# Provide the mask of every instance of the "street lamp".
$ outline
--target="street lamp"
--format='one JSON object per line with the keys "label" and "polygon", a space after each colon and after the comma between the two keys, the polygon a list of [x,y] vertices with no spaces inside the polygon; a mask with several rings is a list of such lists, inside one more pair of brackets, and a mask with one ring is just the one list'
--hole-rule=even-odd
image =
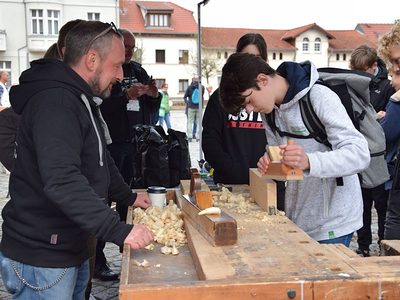
{"label": "street lamp", "polygon": [[203,99],[202,94],[203,96],[203,90],[201,82],[202,75],[201,62],[201,5],[205,6],[209,1],[210,0],[203,0],[197,4],[198,20],[198,66],[197,64],[198,70],[198,88],[201,101],[199,101],[199,108],[197,121],[197,129],[199,136],[199,160],[203,159],[202,144],[202,126],[203,104]]}

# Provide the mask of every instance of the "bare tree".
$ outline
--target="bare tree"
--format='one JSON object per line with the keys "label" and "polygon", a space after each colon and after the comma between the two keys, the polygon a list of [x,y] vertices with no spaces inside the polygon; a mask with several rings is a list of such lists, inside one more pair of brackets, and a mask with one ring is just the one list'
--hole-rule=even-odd
{"label": "bare tree", "polygon": [[217,65],[214,59],[210,58],[209,56],[205,56],[202,60],[202,64],[201,68],[202,70],[202,74],[206,79],[208,85],[209,83],[209,78],[216,74],[217,69]]}

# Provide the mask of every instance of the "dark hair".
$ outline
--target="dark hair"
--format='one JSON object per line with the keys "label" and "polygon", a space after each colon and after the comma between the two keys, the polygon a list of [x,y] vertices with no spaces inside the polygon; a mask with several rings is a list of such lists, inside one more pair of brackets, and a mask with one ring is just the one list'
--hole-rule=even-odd
{"label": "dark hair", "polygon": [[91,49],[95,49],[99,54],[101,59],[104,59],[109,52],[111,45],[111,40],[114,35],[122,39],[122,37],[113,24],[109,24],[98,21],[83,21],[83,20],[71,29],[66,36],[65,41],[65,51],[63,59],[65,63],[71,66],[76,65],[83,56]]}
{"label": "dark hair", "polygon": [[74,27],[82,21],[81,19],[75,19],[77,20],[73,20],[66,23],[60,28],[57,43],[57,48],[59,56],[61,59],[63,56],[62,49],[64,48],[65,44],[65,39],[68,32]]}
{"label": "dark hair", "polygon": [[260,53],[260,57],[264,59],[266,61],[268,60],[267,47],[265,40],[261,34],[255,33],[248,33],[244,35],[238,40],[236,47],[236,52],[242,52],[243,49],[249,45],[255,45],[258,49]]}
{"label": "dark hair", "polygon": [[222,70],[222,74],[219,91],[220,95],[220,101],[222,106],[228,113],[237,114],[243,109],[246,96],[241,95],[244,91],[250,88],[260,89],[257,83],[257,76],[261,73],[272,76],[276,76],[276,71],[268,65],[268,63],[260,57],[251,54],[238,52],[231,55],[228,59]]}
{"label": "dark hair", "polygon": [[58,43],[53,43],[47,50],[45,53],[43,57],[46,58],[50,58],[61,59],[61,57],[58,51],[57,44]]}

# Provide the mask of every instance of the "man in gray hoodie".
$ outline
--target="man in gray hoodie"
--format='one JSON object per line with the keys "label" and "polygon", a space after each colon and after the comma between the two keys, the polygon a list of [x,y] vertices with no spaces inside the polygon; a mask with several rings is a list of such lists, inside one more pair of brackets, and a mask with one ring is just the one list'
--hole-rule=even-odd
{"label": "man in gray hoodie", "polygon": [[[314,239],[322,243],[340,243],[349,246],[354,231],[362,227],[362,200],[360,184],[357,173],[368,167],[370,160],[367,141],[354,127],[337,95],[327,87],[319,84],[315,85],[318,78],[318,73],[314,65],[309,62],[301,63],[285,62],[275,71],[263,60],[253,55],[241,53],[232,54],[223,69],[220,87],[221,103],[229,113],[237,113],[243,108],[249,113],[253,111],[263,113],[263,122],[266,129],[267,139],[270,145],[279,145],[283,156],[282,162],[291,167],[303,169],[305,175],[304,181],[287,181],[285,204],[285,211],[288,217]],[[298,101],[310,92],[310,100],[317,115],[325,127],[332,149],[308,137],[309,133],[302,119]],[[293,138],[294,144],[288,145],[288,136],[281,136],[270,128],[264,116],[275,109],[275,122],[280,131],[298,136],[303,134],[304,138]],[[257,165],[260,172],[265,175],[270,161],[266,152],[260,159]],[[337,183],[337,177],[343,177],[343,185]]]}

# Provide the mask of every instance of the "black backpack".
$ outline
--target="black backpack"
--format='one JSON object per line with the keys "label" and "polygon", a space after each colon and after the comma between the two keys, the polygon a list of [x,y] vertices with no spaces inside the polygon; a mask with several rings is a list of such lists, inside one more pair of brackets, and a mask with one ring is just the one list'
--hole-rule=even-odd
{"label": "black backpack", "polygon": [[[372,84],[373,76],[365,72],[356,71],[336,68],[318,68],[319,79],[315,84],[321,84],[329,88],[337,94],[346,110],[355,127],[367,140],[371,158],[370,166],[360,173],[361,183],[362,187],[367,188],[372,188],[382,184],[389,179],[389,175],[385,158],[386,148],[385,137],[383,129],[377,120],[376,113],[370,101],[370,85]],[[277,132],[282,136],[287,136],[297,138],[313,138],[317,141],[331,148],[324,126],[313,109],[308,92],[303,98],[299,100],[299,105],[303,121],[310,134],[307,136],[303,136],[281,131],[276,127],[274,111],[266,115],[266,119],[268,124],[273,131]],[[342,185],[342,178],[337,178],[338,185]]]}

